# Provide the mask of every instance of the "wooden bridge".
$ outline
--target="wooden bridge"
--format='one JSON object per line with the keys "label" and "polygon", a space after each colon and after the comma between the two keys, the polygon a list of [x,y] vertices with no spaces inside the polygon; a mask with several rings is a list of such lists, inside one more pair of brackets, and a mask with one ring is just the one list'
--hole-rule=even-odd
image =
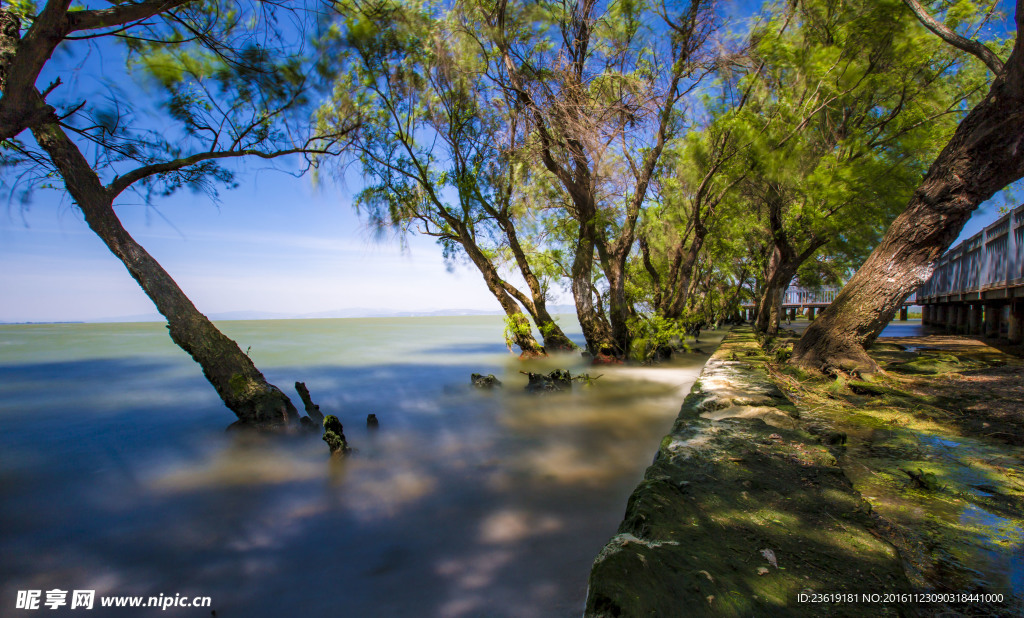
{"label": "wooden bridge", "polygon": [[[840,289],[838,286],[825,286],[813,289],[794,286],[790,286],[785,291],[782,304],[783,313],[788,312],[790,321],[796,319],[797,312],[804,314],[813,321],[817,310],[825,307],[834,301]],[[906,299],[899,315],[899,319],[904,321],[908,319],[907,311],[909,306],[918,304],[915,293]],[[752,321],[754,317],[754,307],[751,303],[740,306],[743,317],[748,321]]]}
{"label": "wooden bridge", "polygon": [[974,236],[960,243],[941,257],[931,276],[918,292],[918,304],[923,306],[923,324],[944,327],[952,332],[1007,338],[1013,343],[1022,342],[1022,325],[1024,321],[1024,205],[1020,205]]}

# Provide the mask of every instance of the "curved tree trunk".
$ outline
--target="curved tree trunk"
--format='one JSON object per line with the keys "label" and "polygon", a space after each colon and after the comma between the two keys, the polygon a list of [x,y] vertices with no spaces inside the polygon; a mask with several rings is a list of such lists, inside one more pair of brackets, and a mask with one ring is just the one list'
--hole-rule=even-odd
{"label": "curved tree trunk", "polygon": [[532,315],[538,328],[542,335],[544,343],[544,350],[551,352],[568,352],[577,350],[577,347],[555,321],[546,308],[546,304],[535,298],[534,303],[535,308]]}
{"label": "curved tree trunk", "polygon": [[530,314],[542,335],[544,343],[544,348],[547,352],[568,351],[576,350],[577,346],[565,335],[561,328],[551,316],[546,307],[547,297],[541,284],[530,265],[519,239],[513,223],[507,216],[498,216],[498,220],[509,241],[509,245],[521,273],[531,292],[531,299],[518,298]]}
{"label": "curved tree trunk", "polygon": [[78,149],[53,118],[51,122],[33,127],[32,132],[40,146],[46,151],[64,179],[68,191],[82,211],[89,226],[121,261],[166,319],[171,339],[197,362],[228,408],[234,412],[242,424],[259,427],[280,427],[297,421],[299,417],[297,410],[286,395],[274,385],[270,384],[234,341],[222,334],[204,315],[199,312],[166,271],[126,231],[113,210],[112,197]]}
{"label": "curved tree trunk", "polygon": [[506,284],[493,264],[476,244],[467,226],[452,217],[451,222],[459,234],[458,240],[471,260],[480,272],[488,289],[495,297],[505,312],[508,321],[507,332],[513,344],[520,348],[522,357],[545,356],[545,350],[534,338],[529,320],[522,312],[516,301],[507,291]]}
{"label": "curved tree trunk", "polygon": [[[864,350],[871,345],[905,299],[930,276],[935,262],[948,248],[978,205],[1009,184],[1024,176],[1024,54],[1019,35],[1003,73],[998,76],[987,96],[966,117],[932,166],[904,212],[896,218],[879,245],[837,297],[810,326],[794,347],[792,362],[819,369],[864,367],[872,369],[876,366]],[[1017,2],[1018,29],[1022,24],[1022,1]]]}

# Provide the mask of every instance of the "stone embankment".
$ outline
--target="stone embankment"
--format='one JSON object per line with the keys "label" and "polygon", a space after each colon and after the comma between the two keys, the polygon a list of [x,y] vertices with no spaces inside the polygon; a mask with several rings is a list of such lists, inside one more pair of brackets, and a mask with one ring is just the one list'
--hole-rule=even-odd
{"label": "stone embankment", "polygon": [[[887,602],[883,595],[909,593],[911,589],[896,549],[883,539],[877,518],[837,465],[836,450],[845,437],[840,433],[811,426],[801,420],[799,412],[768,377],[764,368],[767,361],[749,328],[734,329],[710,359],[639,486],[633,492],[617,535],[605,546],[592,567],[586,616],[747,616],[898,615],[915,613],[912,605]],[[861,603],[861,595],[878,593],[880,602]]]}

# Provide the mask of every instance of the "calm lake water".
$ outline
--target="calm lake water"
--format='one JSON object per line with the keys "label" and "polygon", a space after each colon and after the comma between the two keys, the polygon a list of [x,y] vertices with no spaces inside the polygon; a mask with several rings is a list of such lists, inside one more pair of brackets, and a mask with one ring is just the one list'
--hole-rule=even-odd
{"label": "calm lake water", "polygon": [[[356,457],[332,462],[319,438],[257,440],[223,432],[235,416],[223,406],[195,363],[171,342],[162,323],[0,326],[0,615],[11,615],[18,590],[96,590],[96,595],[209,596],[217,616],[573,616],[581,614],[590,564],[620,522],[627,498],[649,462],[707,356],[696,354],[674,364],[655,368],[585,368],[577,356],[524,364],[504,349],[500,316],[226,322],[219,325],[246,350],[269,379],[299,402],[290,385],[303,380],[324,412],[339,415]],[[603,375],[592,387],[541,397],[525,395],[523,370],[548,370],[557,367]],[[95,608],[89,615],[210,615],[210,609],[128,610]],[[471,372],[498,374],[506,388],[489,393],[467,387]],[[381,419],[376,433],[364,426],[368,412]],[[709,333],[701,338],[709,352],[722,335]]]}

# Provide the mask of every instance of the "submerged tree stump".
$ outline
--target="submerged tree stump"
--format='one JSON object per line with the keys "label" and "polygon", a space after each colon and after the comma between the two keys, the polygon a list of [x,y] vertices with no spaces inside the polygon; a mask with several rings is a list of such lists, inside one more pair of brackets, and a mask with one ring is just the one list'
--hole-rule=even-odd
{"label": "submerged tree stump", "polygon": [[310,419],[319,425],[324,423],[325,418],[320,410],[319,405],[315,404],[312,400],[308,389],[304,383],[296,381],[295,387],[304,405],[306,412]]}
{"label": "submerged tree stump", "polygon": [[502,382],[497,377],[492,374],[485,375],[474,373],[471,376],[471,382],[474,387],[489,390],[495,388],[502,388]]}
{"label": "submerged tree stump", "polygon": [[528,376],[529,380],[525,390],[530,393],[535,393],[558,392],[567,390],[571,390],[573,382],[582,382],[588,385],[602,376],[591,377],[589,374],[580,374],[576,376],[572,376],[570,372],[566,370],[557,369],[547,374],[543,374],[528,372],[519,372]]}
{"label": "submerged tree stump", "polygon": [[348,455],[352,450],[349,446],[343,432],[343,427],[339,419],[333,415],[327,415],[323,420],[324,433],[322,438],[327,444],[333,456],[343,457]]}

